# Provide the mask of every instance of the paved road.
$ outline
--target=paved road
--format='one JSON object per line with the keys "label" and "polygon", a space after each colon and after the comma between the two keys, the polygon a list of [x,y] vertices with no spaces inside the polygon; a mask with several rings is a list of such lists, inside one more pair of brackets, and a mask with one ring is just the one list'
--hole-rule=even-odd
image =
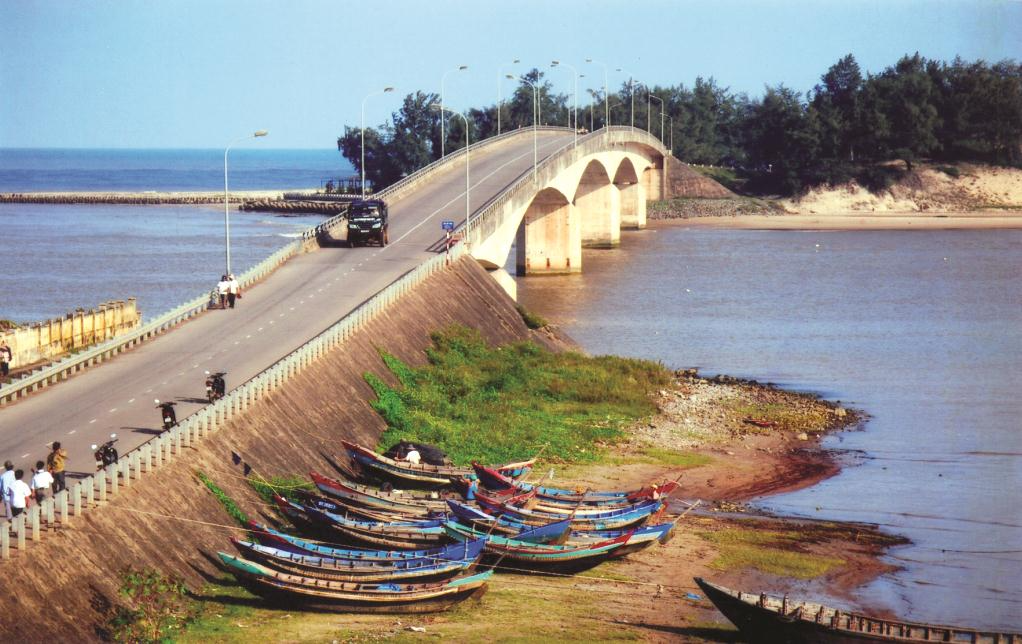
{"label": "paved road", "polygon": [[[328,247],[291,259],[262,283],[246,292],[235,310],[211,310],[169,333],[56,386],[0,410],[0,461],[9,458],[27,471],[48,452],[50,442],[58,439],[69,453],[68,473],[95,471],[90,444],[101,442],[115,431],[122,454],[156,435],[161,422],[152,400],[177,400],[178,418],[184,418],[205,404],[204,371],[227,371],[228,390],[244,382],[336,322],[356,306],[431,255],[429,249],[441,239],[440,220],[463,221],[465,204],[464,162],[457,162],[408,197],[391,204],[390,243],[387,247],[349,248]],[[473,212],[531,167],[533,159],[532,133],[487,146],[471,155],[471,207]],[[540,160],[571,142],[571,134],[552,132],[539,133]]]}

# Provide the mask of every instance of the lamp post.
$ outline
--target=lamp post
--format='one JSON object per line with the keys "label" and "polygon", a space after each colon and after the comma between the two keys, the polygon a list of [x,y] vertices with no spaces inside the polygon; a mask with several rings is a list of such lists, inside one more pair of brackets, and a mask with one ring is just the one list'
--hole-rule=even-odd
{"label": "lamp post", "polygon": [[[501,131],[501,119],[502,97],[502,81],[504,76],[503,71],[503,65],[499,65],[498,70],[497,97],[497,134],[500,135]],[[517,58],[512,61],[512,65],[521,62]]]}
{"label": "lamp post", "polygon": [[656,100],[660,103],[661,111],[661,133],[660,135],[661,141],[663,144],[664,132],[664,101],[660,97],[649,94],[649,97],[654,100]]}
{"label": "lamp post", "polygon": [[384,89],[370,93],[363,99],[361,107],[361,197],[364,201],[366,197],[366,180],[365,157],[365,140],[364,136],[365,130],[365,106],[368,98],[393,91],[394,87],[385,87]]}
{"label": "lamp post", "polygon": [[465,150],[466,162],[466,176],[465,211],[466,212],[465,227],[465,238],[466,244],[470,244],[468,235],[470,222],[470,146],[469,120],[462,113],[446,108],[438,104],[432,104],[430,109],[440,113],[440,117],[442,121],[446,120],[444,113],[445,111],[462,118],[466,131],[466,146]]}
{"label": "lamp post", "polygon": [[673,125],[673,116],[668,115],[670,126],[670,139],[669,150],[673,156],[673,134],[674,130]]}
{"label": "lamp post", "polygon": [[226,273],[231,274],[230,236],[229,217],[229,199],[228,176],[228,154],[231,148],[236,144],[247,139],[252,138],[264,137],[269,133],[265,130],[258,130],[252,134],[239,138],[232,142],[226,147],[224,155],[224,176],[225,188],[224,195],[225,217],[225,238],[226,260]]}
{"label": "lamp post", "polygon": [[610,127],[609,110],[609,97],[607,81],[607,65],[603,63],[587,57],[586,62],[589,63],[594,63],[602,66],[604,71],[604,91],[605,113],[605,127]]}
{"label": "lamp post", "polygon": [[569,64],[561,62],[557,60],[553,60],[550,67],[556,67],[559,65],[563,65],[571,70],[573,74],[574,83],[573,86],[573,104],[574,134],[574,146],[577,147],[577,135],[578,131],[577,120],[577,108],[578,104],[577,100],[578,86],[578,70],[573,66]]}
{"label": "lamp post", "polygon": [[591,95],[590,116],[590,132],[594,131],[595,126],[594,123],[594,116],[595,104],[598,96],[598,92],[588,87],[587,92]]}
{"label": "lamp post", "polygon": [[538,90],[535,84],[521,76],[516,77],[513,75],[509,74],[505,77],[512,80],[518,80],[527,83],[532,87],[534,95],[533,97],[534,119],[534,182],[537,178],[538,156],[538,131],[537,94]]}
{"label": "lamp post", "polygon": [[[467,65],[461,65],[456,68],[445,72],[442,76],[440,99],[440,107],[441,113],[444,108],[444,87],[446,76],[450,73],[469,69]],[[441,157],[445,157],[445,119],[441,118]]]}

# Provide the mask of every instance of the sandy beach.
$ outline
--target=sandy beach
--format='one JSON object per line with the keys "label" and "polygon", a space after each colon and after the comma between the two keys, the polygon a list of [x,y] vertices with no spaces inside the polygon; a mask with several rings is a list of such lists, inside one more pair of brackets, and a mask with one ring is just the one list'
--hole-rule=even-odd
{"label": "sandy beach", "polygon": [[890,212],[865,214],[860,212],[851,212],[839,214],[783,214],[687,217],[657,220],[657,225],[669,225],[696,228],[718,228],[764,230],[941,230],[964,229],[1022,229],[1022,211],[974,211],[970,212]]}

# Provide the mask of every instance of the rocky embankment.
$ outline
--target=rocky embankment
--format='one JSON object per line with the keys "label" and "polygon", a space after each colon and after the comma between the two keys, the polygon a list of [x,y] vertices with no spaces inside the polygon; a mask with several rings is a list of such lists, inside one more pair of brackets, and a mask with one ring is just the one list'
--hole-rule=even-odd
{"label": "rocky embankment", "polygon": [[663,201],[649,202],[647,209],[647,220],[685,219],[703,217],[731,217],[751,215],[770,215],[783,214],[784,210],[775,202],[770,200],[733,196],[724,198],[693,198],[681,197]]}
{"label": "rocky embankment", "polygon": [[262,199],[242,202],[239,209],[245,211],[270,212],[286,215],[313,214],[334,215],[346,212],[348,204],[343,202],[303,201],[274,199]]}
{"label": "rocky embankment", "polygon": [[[54,204],[59,205],[84,204],[145,205],[199,205],[222,204],[224,200],[222,193],[164,193],[150,192],[140,193],[118,192],[60,192],[56,193],[0,193],[0,203]],[[230,194],[230,202],[238,205],[239,209],[244,211],[269,212],[285,215],[313,214],[334,215],[345,212],[348,203],[334,201],[284,200],[279,192],[251,191]]]}

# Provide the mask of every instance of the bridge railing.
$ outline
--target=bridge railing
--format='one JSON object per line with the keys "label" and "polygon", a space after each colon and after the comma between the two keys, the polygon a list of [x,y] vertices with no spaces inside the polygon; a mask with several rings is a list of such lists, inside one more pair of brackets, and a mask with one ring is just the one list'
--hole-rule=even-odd
{"label": "bridge railing", "polygon": [[75,483],[69,488],[31,507],[13,521],[0,521],[0,559],[10,559],[12,547],[23,552],[29,541],[38,541],[71,524],[91,508],[102,505],[144,475],[159,469],[199,443],[255,403],[274,392],[318,359],[360,330],[391,305],[431,276],[443,270],[448,262],[457,261],[464,253],[463,246],[455,246],[449,253],[434,256],[405,274],[365,301],[336,323],[263,371],[227,394],[224,398],[203,408],[184,419],[176,426],[156,436],[140,446],[120,456],[118,461]]}
{"label": "bridge railing", "polygon": [[[38,390],[60,382],[91,366],[101,363],[142,343],[207,310],[211,300],[210,294],[203,294],[160,315],[132,331],[80,352],[65,357],[24,375],[8,384],[0,387],[0,407]],[[342,213],[331,217],[303,231],[301,237],[277,251],[238,277],[242,288],[247,288],[264,278],[289,259],[303,252],[309,243],[343,222],[346,216]],[[422,182],[436,175],[465,154],[464,147],[432,163],[375,195],[375,197],[397,201]],[[510,138],[533,128],[512,131],[476,142],[470,146],[471,150]],[[567,128],[541,127],[540,131],[562,131]]]}

